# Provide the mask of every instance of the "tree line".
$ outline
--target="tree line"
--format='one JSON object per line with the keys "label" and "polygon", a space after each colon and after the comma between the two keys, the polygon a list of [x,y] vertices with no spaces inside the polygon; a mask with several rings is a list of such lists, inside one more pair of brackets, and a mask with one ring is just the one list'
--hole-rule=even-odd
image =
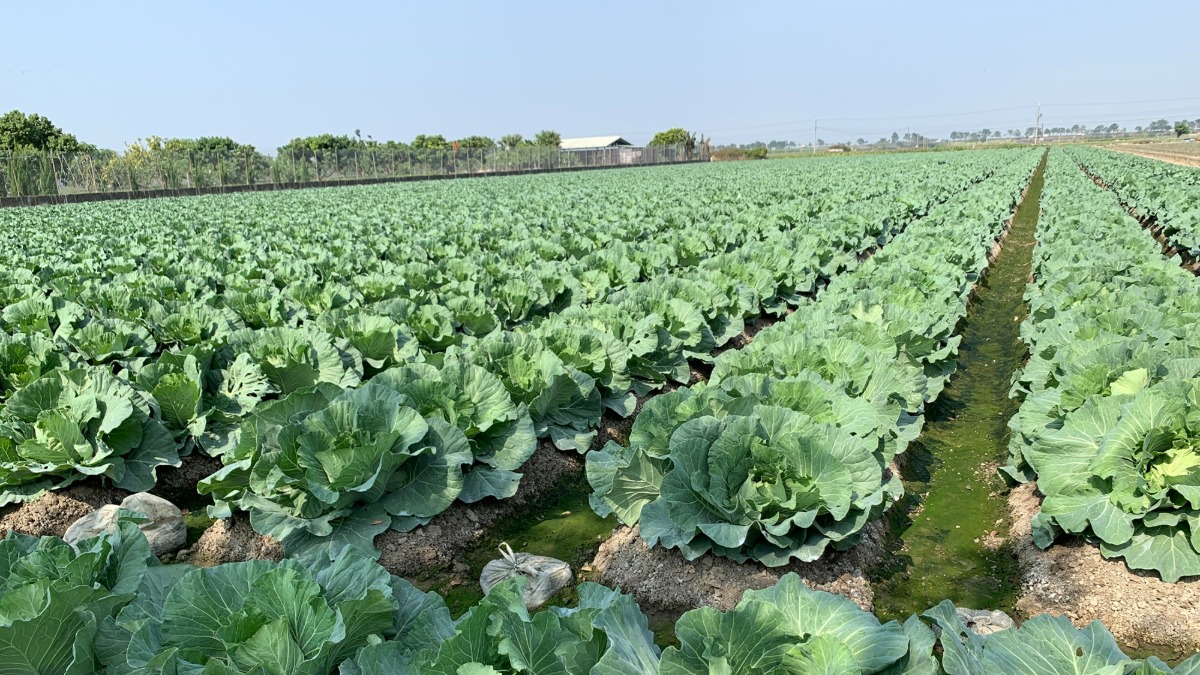
{"label": "tree line", "polygon": [[[517,133],[495,139],[477,134],[450,141],[442,134],[419,134],[409,142],[377,140],[357,129],[351,134],[324,134],[295,138],[278,148],[273,158],[250,145],[225,137],[175,138],[149,136],[128,144],[122,153],[83,142],[43,116],[14,110],[0,117],[0,196],[19,196],[85,192],[218,187],[266,183],[299,183],[479,173],[519,170],[547,170],[589,165],[596,160],[587,154],[558,152],[563,138],[556,130],[543,130],[528,139]],[[692,159],[697,136],[678,127],[656,134],[650,145],[683,146],[684,153],[669,150],[661,157]]]}
{"label": "tree line", "polygon": [[[437,150],[482,149],[555,148],[560,146],[563,137],[558,131],[541,129],[531,139],[517,133],[504,135],[497,139],[481,135],[473,135],[451,140],[440,134],[419,134],[409,142],[391,140],[379,141],[357,129],[351,134],[334,135],[329,133],[295,138],[276,149],[279,155],[306,156],[322,153],[374,149],[387,150]],[[80,141],[73,135],[64,131],[44,116],[13,110],[0,117],[0,153],[27,150],[60,153],[114,153]],[[126,153],[191,153],[202,157],[219,155],[236,156],[260,154],[253,145],[240,143],[228,137],[203,137],[192,139],[149,136],[127,146]],[[655,135],[649,145],[681,145],[693,147],[697,144],[696,135],[681,128],[673,128]]]}

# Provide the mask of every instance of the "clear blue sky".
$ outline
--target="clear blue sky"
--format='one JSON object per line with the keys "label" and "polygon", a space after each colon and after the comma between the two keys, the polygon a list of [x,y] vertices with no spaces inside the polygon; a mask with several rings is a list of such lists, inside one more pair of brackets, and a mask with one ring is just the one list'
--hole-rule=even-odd
{"label": "clear blue sky", "polygon": [[821,136],[830,142],[913,130],[931,137],[956,130],[1024,128],[1033,124],[1033,104],[1105,104],[1044,107],[1046,126],[1119,122],[1132,127],[1158,117],[1200,119],[1200,11],[1194,1],[1141,3],[1028,1],[894,2],[440,2],[163,2],[6,2],[0,15],[0,108],[42,113],[82,140],[117,149],[140,137],[224,135],[270,150],[298,135],[363,132],[377,139],[409,140],[418,133],[503,135],[552,128],[568,136],[616,133],[644,142],[656,131],[678,125],[713,136],[718,143],[776,139],[810,140],[813,117],[821,119]]}

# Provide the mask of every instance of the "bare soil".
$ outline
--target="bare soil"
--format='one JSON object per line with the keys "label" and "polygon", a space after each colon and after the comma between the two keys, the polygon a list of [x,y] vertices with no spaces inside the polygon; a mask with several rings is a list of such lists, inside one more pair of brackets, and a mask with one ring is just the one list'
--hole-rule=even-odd
{"label": "bare soil", "polygon": [[1200,167],[1200,158],[1171,153],[1159,152],[1148,150],[1120,147],[1110,147],[1112,150],[1178,165],[1190,167]]}
{"label": "bare soil", "polygon": [[1176,658],[1200,651],[1200,579],[1183,580],[1174,584],[1165,583],[1152,573],[1130,570],[1121,559],[1104,559],[1097,546],[1077,537],[1061,540],[1043,552],[1032,542],[1030,520],[1039,510],[1042,498],[1033,483],[1013,488],[1008,499],[1011,520],[1010,545],[1018,557],[1021,573],[1021,586],[1016,608],[1020,620],[1042,613],[1066,616],[1079,628],[1094,620],[1102,621],[1121,643],[1133,651],[1151,651],[1163,658],[1173,651]]}
{"label": "bare soil", "polygon": [[130,493],[121,490],[86,484],[77,484],[64,490],[49,492],[33,502],[23,504],[0,517],[0,539],[10,531],[35,536],[63,536],[67,528],[77,519],[106,504],[118,503]]}
{"label": "bare soil", "polygon": [[230,562],[239,562],[251,560],[268,560],[277,562],[283,559],[282,546],[277,542],[254,531],[247,515],[239,513],[228,519],[218,520],[203,533],[195,545],[180,552],[177,556],[177,562],[187,562],[204,568]]}
{"label": "bare soil", "polygon": [[389,530],[375,538],[375,545],[382,553],[379,563],[394,574],[407,577],[420,577],[448,568],[474,543],[483,538],[489,528],[529,504],[535,503],[571,474],[583,473],[583,461],[578,455],[557,450],[548,441],[540,441],[536,452],[521,469],[523,476],[518,491],[513,497],[503,500],[490,499],[473,504],[457,502],[426,525],[410,532],[402,533]]}
{"label": "bare soil", "polygon": [[184,458],[180,467],[158,467],[156,477],[156,484],[149,492],[170,501],[178,506],[194,506],[200,503],[212,503],[209,497],[199,495],[196,488],[198,482],[221,469],[223,465],[219,459],[206,456],[196,451]]}
{"label": "bare soil", "polygon": [[651,613],[675,615],[697,607],[709,606],[722,610],[734,608],[746,590],[765,588],[774,584],[785,574],[795,571],[812,588],[845,596],[867,611],[873,610],[874,596],[864,571],[878,563],[885,553],[887,537],[885,520],[879,519],[867,525],[858,544],[846,552],[827,553],[822,559],[811,563],[796,562],[784,567],[770,568],[754,562],[740,563],[710,553],[689,562],[676,550],[659,547],[649,548],[640,536],[638,527],[618,527],[611,538],[602,544],[594,560],[583,570],[605,584],[632,594],[641,606]]}

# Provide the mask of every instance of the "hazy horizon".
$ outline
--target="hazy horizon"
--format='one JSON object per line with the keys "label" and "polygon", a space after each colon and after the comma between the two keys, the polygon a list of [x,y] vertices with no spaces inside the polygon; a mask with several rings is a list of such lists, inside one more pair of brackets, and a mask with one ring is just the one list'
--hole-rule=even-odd
{"label": "hazy horizon", "polygon": [[1158,118],[1200,119],[1200,96],[1196,96],[1195,8],[1171,1],[1150,13],[1111,3],[884,3],[868,2],[852,14],[831,6],[752,2],[733,10],[713,2],[496,5],[466,2],[452,8],[368,3],[260,2],[250,7],[222,0],[198,8],[129,1],[119,11],[89,3],[60,3],[53,12],[28,4],[5,8],[10,30],[0,48],[0,109],[42,114],[83,141],[115,149],[150,135],[173,137],[227,136],[269,152],[294,137],[328,133],[408,141],[418,134],[441,134],[449,138],[556,130],[565,137],[616,134],[644,143],[656,132],[679,125],[723,143],[779,140],[811,142],[815,117],[820,138],[832,143],[915,132],[934,137],[960,131],[1024,129],[1034,124],[1034,106],[1041,102],[1044,127],[1117,123],[1132,128]]}

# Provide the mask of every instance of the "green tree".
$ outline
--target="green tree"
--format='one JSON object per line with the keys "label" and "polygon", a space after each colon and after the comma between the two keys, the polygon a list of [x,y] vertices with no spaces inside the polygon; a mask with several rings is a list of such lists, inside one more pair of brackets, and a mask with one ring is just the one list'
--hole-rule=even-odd
{"label": "green tree", "polygon": [[[323,134],[314,136],[296,138],[278,149],[278,154],[288,154],[297,153],[302,156],[309,155],[313,153],[337,150],[348,150],[361,146],[360,142],[346,135],[335,136],[330,134]],[[219,144],[221,140],[213,140]]]}
{"label": "green tree", "polygon": [[185,141],[185,144],[190,145],[192,148],[201,152],[232,152],[241,147],[240,144],[227,137],[202,137],[193,141]]}
{"label": "green tree", "polygon": [[1190,132],[1190,128],[1188,122],[1184,121],[1177,121],[1174,127],[1174,130],[1177,136],[1180,137]]}
{"label": "green tree", "polygon": [[534,144],[538,146],[551,147],[557,147],[561,144],[562,138],[560,133],[552,130],[542,130],[535,135]]}
{"label": "green tree", "polygon": [[490,137],[473,135],[460,139],[456,141],[461,148],[493,148],[496,144],[494,140]]}
{"label": "green tree", "polygon": [[415,137],[410,146],[415,149],[420,149],[443,150],[451,147],[449,142],[441,134],[435,135],[426,135],[422,134]]}
{"label": "green tree", "polygon": [[1171,125],[1165,118],[1151,122],[1146,128],[1146,130],[1152,133],[1157,132],[1166,132],[1171,130]]}
{"label": "green tree", "polygon": [[689,139],[694,139],[694,135],[682,128],[673,128],[665,131],[657,133],[650,142],[649,145],[655,146],[664,145],[684,145],[688,143]]}
{"label": "green tree", "polygon": [[95,146],[79,142],[75,136],[67,133],[55,125],[46,117],[36,114],[27,115],[18,110],[13,110],[0,117],[0,151],[10,151],[21,149],[62,152],[95,151]]}
{"label": "green tree", "polygon": [[512,149],[528,143],[521,134],[508,134],[501,137],[499,142],[502,147],[506,149]]}

